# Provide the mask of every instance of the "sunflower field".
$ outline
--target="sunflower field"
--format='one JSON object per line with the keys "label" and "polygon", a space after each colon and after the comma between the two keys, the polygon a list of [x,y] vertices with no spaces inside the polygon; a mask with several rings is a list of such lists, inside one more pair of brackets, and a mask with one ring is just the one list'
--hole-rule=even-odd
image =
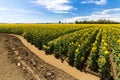
{"label": "sunflower field", "polygon": [[94,73],[101,77],[102,80],[120,80],[120,25],[118,24],[0,24],[0,33],[14,34],[23,36],[29,42],[37,47],[41,50],[44,50],[46,53],[46,55],[50,55],[51,54],[55,56],[56,58],[61,59],[62,62],[67,61],[69,65],[73,66],[82,71],[91,71],[94,75]]}

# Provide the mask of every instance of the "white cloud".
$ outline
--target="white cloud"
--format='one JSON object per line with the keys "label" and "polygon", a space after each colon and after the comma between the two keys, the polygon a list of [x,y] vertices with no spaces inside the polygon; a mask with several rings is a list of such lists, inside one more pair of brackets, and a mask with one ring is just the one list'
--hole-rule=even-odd
{"label": "white cloud", "polygon": [[5,7],[0,7],[0,11],[3,12],[8,11],[12,12],[25,13],[25,14],[28,13],[34,13],[32,14],[36,13],[34,14],[39,13],[41,12],[37,11],[33,11],[24,9],[13,9]]}
{"label": "white cloud", "polygon": [[9,9],[5,7],[0,7],[0,11],[8,11]]}
{"label": "white cloud", "polygon": [[34,14],[39,13],[41,12],[36,11],[32,11],[24,9],[13,9],[12,11],[20,13],[23,13],[28,14],[26,13],[31,14],[32,12],[32,14],[36,13]]}
{"label": "white cloud", "polygon": [[110,9],[104,10],[100,12],[94,12],[91,14],[87,16],[79,16],[71,18],[64,19],[63,21],[66,22],[73,22],[81,20],[93,20],[104,19],[108,19],[116,21],[119,21],[120,23],[120,8],[112,8],[114,9]]}
{"label": "white cloud", "polygon": [[71,10],[74,9],[71,5],[67,5],[70,3],[69,0],[33,0],[30,2],[40,5],[38,6],[42,6],[51,11],[55,13],[67,13]]}
{"label": "white cloud", "polygon": [[83,4],[88,4],[88,3],[92,4],[101,5],[105,5],[107,2],[107,0],[87,0],[80,2]]}
{"label": "white cloud", "polygon": [[23,9],[14,9],[14,11],[22,13],[30,13],[30,11]]}
{"label": "white cloud", "polygon": [[105,14],[113,12],[116,13],[114,12],[119,12],[120,10],[120,8],[114,8],[112,9],[104,10],[101,12],[93,12],[96,14]]}

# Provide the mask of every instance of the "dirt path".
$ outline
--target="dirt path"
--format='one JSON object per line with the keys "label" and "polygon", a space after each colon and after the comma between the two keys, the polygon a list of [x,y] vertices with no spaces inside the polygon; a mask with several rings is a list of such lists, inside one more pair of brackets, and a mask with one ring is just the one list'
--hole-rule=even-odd
{"label": "dirt path", "polygon": [[0,34],[0,80],[75,80],[75,78],[69,75],[65,72],[64,72],[61,70],[45,62],[31,52],[28,48],[24,46],[18,38],[10,35],[4,34]]}
{"label": "dirt path", "polygon": [[14,35],[15,36],[21,40],[24,45],[36,55],[43,60],[48,63],[64,71],[70,75],[75,77],[79,80],[99,80],[99,78],[88,73],[81,72],[75,68],[68,65],[66,62],[62,63],[61,64],[61,60],[56,59],[53,55],[45,55],[45,52],[37,49],[37,48],[26,41],[22,36]]}
{"label": "dirt path", "polygon": [[108,49],[109,47],[109,52],[110,54],[109,55],[111,67],[111,73],[112,71],[111,75],[113,76],[114,80],[117,80],[118,76],[117,73],[117,69],[114,61],[115,61],[113,57],[112,49],[109,43]]}
{"label": "dirt path", "polygon": [[61,62],[61,61],[55,58],[51,55],[47,56],[44,52],[39,50],[35,47],[26,41],[23,37],[15,35],[0,34],[0,80],[77,80],[74,78],[77,78],[79,80],[99,80],[99,78],[90,74],[82,72],[81,72],[75,68],[72,67],[67,64],[66,62],[62,63]]}
{"label": "dirt path", "polygon": [[5,45],[6,37],[7,36],[2,36],[2,38],[0,34],[0,80],[17,80],[15,79],[20,80],[24,80],[25,78],[25,76],[24,71],[23,71],[16,66],[16,65],[11,62],[9,58],[10,56],[8,54],[8,50],[7,50]]}

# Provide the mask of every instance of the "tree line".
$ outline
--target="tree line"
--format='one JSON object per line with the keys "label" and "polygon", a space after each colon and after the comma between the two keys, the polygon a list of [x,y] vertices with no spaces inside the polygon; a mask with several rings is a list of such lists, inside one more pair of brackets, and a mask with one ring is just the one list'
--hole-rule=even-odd
{"label": "tree line", "polygon": [[92,20],[88,21],[87,20],[81,21],[75,21],[75,24],[119,24],[120,22],[116,22],[112,20],[110,20],[100,19],[96,21]]}

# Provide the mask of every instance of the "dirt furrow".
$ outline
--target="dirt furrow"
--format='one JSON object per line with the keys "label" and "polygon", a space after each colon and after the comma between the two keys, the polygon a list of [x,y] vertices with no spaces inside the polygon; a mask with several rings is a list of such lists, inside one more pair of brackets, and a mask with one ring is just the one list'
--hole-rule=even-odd
{"label": "dirt furrow", "polygon": [[61,60],[56,59],[53,55],[45,55],[45,52],[37,49],[34,45],[32,45],[25,40],[22,36],[15,35],[11,34],[14,36],[15,36],[20,39],[23,44],[36,55],[43,60],[48,63],[64,71],[70,75],[75,77],[79,80],[100,80],[99,77],[95,76],[91,74],[82,72],[73,67],[70,66],[66,63],[68,62],[61,63]]}

